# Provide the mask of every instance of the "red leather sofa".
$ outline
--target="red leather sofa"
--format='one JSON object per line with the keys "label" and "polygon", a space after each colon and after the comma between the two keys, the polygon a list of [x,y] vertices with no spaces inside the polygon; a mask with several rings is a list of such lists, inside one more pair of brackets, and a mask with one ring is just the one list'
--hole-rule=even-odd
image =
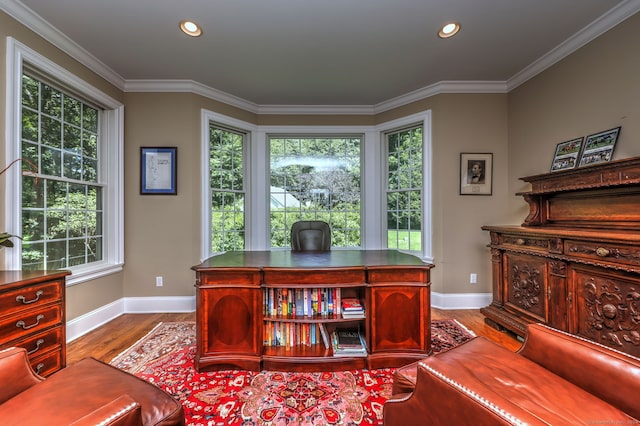
{"label": "red leather sofa", "polygon": [[0,351],[0,425],[45,425],[49,426],[68,425],[185,425],[184,413],[181,404],[159,388],[132,375],[91,358],[86,358],[59,371],[45,379],[34,373],[28,361],[26,350],[22,348],[11,348]]}
{"label": "red leather sofa", "polygon": [[477,337],[450,350],[398,369],[395,373],[392,398],[385,403],[383,416],[385,426],[436,425],[520,425],[569,425],[640,424],[640,359],[581,338],[538,324],[530,324],[523,347],[515,353],[482,337]]}

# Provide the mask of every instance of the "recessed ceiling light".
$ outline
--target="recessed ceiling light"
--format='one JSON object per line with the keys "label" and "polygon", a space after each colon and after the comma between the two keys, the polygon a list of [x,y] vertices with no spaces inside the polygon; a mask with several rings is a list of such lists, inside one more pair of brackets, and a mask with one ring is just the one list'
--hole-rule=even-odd
{"label": "recessed ceiling light", "polygon": [[453,36],[458,33],[461,27],[459,23],[455,22],[451,22],[446,24],[439,30],[438,35],[441,38],[449,38]]}
{"label": "recessed ceiling light", "polygon": [[182,31],[186,34],[193,37],[197,37],[201,35],[202,34],[202,30],[198,24],[193,21],[189,20],[184,20],[182,21],[181,21],[179,26]]}

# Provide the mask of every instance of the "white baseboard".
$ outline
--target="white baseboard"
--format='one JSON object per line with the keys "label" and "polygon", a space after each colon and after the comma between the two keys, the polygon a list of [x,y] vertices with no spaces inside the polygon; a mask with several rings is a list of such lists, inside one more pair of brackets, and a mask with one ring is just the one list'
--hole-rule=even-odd
{"label": "white baseboard", "polygon": [[[70,342],[125,313],[161,313],[194,312],[196,307],[195,296],[177,296],[173,297],[133,297],[123,298],[69,321],[66,324],[66,341]],[[431,305],[436,308],[445,310],[450,309],[477,309],[489,305],[492,299],[492,293],[443,294],[433,292],[431,296]]]}
{"label": "white baseboard", "polygon": [[432,292],[431,295],[431,306],[435,308],[446,310],[457,309],[478,309],[489,305],[492,300],[492,293],[474,293],[452,294],[447,294]]}
{"label": "white baseboard", "polygon": [[66,340],[69,342],[93,330],[125,313],[162,313],[191,312],[195,311],[195,296],[176,296],[174,297],[135,297],[123,298],[69,321],[66,324]]}

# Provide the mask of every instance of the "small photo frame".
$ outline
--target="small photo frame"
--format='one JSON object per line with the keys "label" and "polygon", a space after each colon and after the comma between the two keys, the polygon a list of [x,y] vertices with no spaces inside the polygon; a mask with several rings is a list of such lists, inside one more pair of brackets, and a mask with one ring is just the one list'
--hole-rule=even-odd
{"label": "small photo frame", "polygon": [[584,139],[584,137],[580,137],[575,139],[559,143],[556,148],[550,171],[553,172],[574,168],[577,164]]}
{"label": "small photo frame", "polygon": [[460,195],[492,195],[492,163],[493,153],[460,153]]}
{"label": "small photo frame", "polygon": [[140,193],[143,195],[177,195],[177,147],[141,147]]}
{"label": "small photo frame", "polygon": [[593,165],[604,162],[609,162],[612,158],[615,147],[621,128],[621,127],[611,129],[587,136],[584,145],[581,155],[578,167]]}

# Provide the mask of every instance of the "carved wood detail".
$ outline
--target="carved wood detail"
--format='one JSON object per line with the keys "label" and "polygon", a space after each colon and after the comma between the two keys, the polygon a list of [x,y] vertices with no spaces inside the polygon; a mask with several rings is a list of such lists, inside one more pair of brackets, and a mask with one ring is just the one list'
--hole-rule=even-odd
{"label": "carved wood detail", "polygon": [[509,301],[527,310],[532,310],[539,305],[542,292],[542,286],[540,280],[541,273],[540,270],[528,264],[518,262],[511,265],[511,273],[509,278],[510,292]]}
{"label": "carved wood detail", "polygon": [[586,327],[584,331],[588,337],[595,338],[601,343],[624,351],[624,345],[632,345],[640,349],[640,293],[635,286],[630,286],[608,279],[589,277],[581,285],[583,294],[584,306],[586,314],[583,320]]}
{"label": "carved wood detail", "polygon": [[635,356],[640,356],[640,208],[640,157],[591,166],[521,178],[531,184],[531,190],[519,194],[529,206],[529,214],[522,225],[482,226],[483,230],[490,232],[493,281],[493,299],[491,305],[480,310],[490,323],[524,336],[528,322],[540,321],[559,329],[576,334]]}
{"label": "carved wood detail", "polygon": [[553,261],[553,260],[549,262],[550,268],[550,273],[557,276],[564,277],[566,276],[566,268],[567,266],[565,262],[557,261]]}

